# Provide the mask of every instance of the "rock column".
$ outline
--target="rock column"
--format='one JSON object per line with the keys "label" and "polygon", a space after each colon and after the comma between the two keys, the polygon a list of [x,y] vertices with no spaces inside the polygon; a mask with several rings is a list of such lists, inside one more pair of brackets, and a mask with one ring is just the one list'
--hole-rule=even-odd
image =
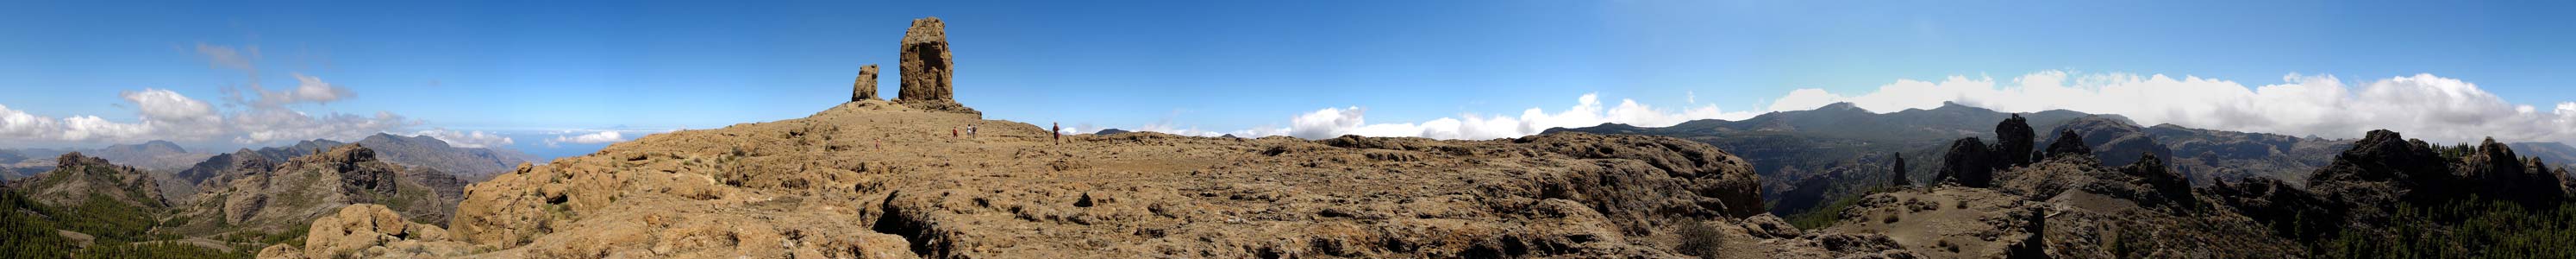
{"label": "rock column", "polygon": [[899,101],[908,104],[954,104],[952,93],[953,63],[944,34],[944,23],[936,17],[914,19],[901,42],[900,65],[901,71]]}
{"label": "rock column", "polygon": [[870,64],[862,67],[853,85],[853,94],[850,101],[855,102],[865,100],[869,100],[880,99],[877,94],[878,68],[876,64]]}

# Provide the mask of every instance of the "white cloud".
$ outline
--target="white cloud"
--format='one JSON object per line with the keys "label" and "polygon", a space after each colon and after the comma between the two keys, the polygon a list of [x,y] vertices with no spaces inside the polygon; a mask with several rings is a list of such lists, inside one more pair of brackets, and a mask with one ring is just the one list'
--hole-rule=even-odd
{"label": "white cloud", "polygon": [[2286,75],[2279,84],[2250,86],[2222,79],[2112,73],[2080,75],[2061,71],[2047,71],[2024,75],[2003,83],[1991,78],[1950,77],[1939,82],[1901,80],[1859,95],[1845,95],[1817,89],[1799,89],[1773,103],[1771,110],[1804,110],[1836,102],[1852,102],[1863,109],[1884,112],[1913,108],[1934,108],[1946,101],[2010,112],[2029,112],[2058,109],[2123,115],[2147,125],[2166,123],[2197,128],[2340,138],[2356,137],[2371,129],[2389,129],[2434,142],[2467,142],[2491,136],[2501,141],[2576,141],[2576,103],[2561,103],[2549,111],[2508,102],[2466,81],[2425,74],[2354,82],[2358,89],[2333,76]]}
{"label": "white cloud", "polygon": [[129,142],[142,140],[154,132],[154,128],[149,124],[134,124],[110,122],[95,116],[77,116],[68,118],[62,120],[63,128],[58,130],[60,139],[72,141],[83,140],[103,140],[117,142]]}
{"label": "white cloud", "polygon": [[515,140],[511,138],[481,131],[453,131],[442,128],[436,128],[417,132],[414,135],[436,138],[449,144],[456,147],[471,148],[503,147],[514,144]]}
{"label": "white cloud", "polygon": [[140,91],[129,91],[118,94],[136,109],[138,121],[129,123],[111,121],[101,117],[88,115],[67,117],[59,119],[34,115],[0,106],[0,140],[32,144],[110,143],[155,140],[187,141],[228,140],[243,144],[316,139],[357,139],[371,134],[420,124],[402,116],[384,112],[369,116],[333,113],[314,115],[281,107],[255,107],[251,109],[227,112],[207,103],[173,91],[148,88]]}
{"label": "white cloud", "polygon": [[241,144],[260,144],[273,142],[318,139],[351,140],[378,133],[415,126],[422,123],[388,112],[378,112],[371,116],[336,113],[312,114],[290,108],[292,104],[333,102],[355,97],[353,90],[296,72],[298,86],[284,91],[268,91],[262,88],[257,63],[261,51],[255,46],[240,48],[199,43],[195,50],[211,67],[238,70],[246,74],[248,88],[259,96],[257,100],[243,100],[241,91],[225,87],[228,104],[221,107],[242,107],[232,111],[170,90],[149,88],[118,93],[135,111],[139,120],[132,122],[118,122],[92,115],[71,116],[59,119],[34,115],[0,106],[0,137],[1,143],[36,145],[167,140],[184,142],[229,140]]}
{"label": "white cloud", "polygon": [[136,104],[141,114],[146,120],[163,121],[213,122],[220,122],[219,115],[215,113],[213,106],[205,102],[193,99],[169,90],[147,88],[138,92],[133,91],[121,92],[120,96],[126,100]]}
{"label": "white cloud", "polygon": [[369,135],[417,125],[421,123],[389,112],[379,112],[372,116],[334,113],[317,116],[291,110],[275,109],[263,109],[242,112],[233,117],[239,135],[234,138],[235,142],[244,144],[315,139],[357,139]]}
{"label": "white cloud", "polygon": [[249,80],[246,85],[250,94],[255,95],[256,99],[247,99],[239,89],[225,88],[227,100],[233,103],[249,105],[262,108],[276,108],[287,105],[302,103],[327,103],[356,97],[350,89],[325,81],[318,77],[297,73],[290,74],[298,81],[294,88],[277,91],[269,91],[262,83],[258,61],[260,54],[258,46],[248,46],[238,49],[229,46],[213,45],[199,43],[196,47],[196,52],[207,60],[211,67],[232,69],[242,71]]}
{"label": "white cloud", "polygon": [[292,91],[282,94],[283,102],[303,102],[326,103],[354,96],[348,89],[324,81],[317,77],[304,75],[299,73],[292,75],[299,80],[299,86]]}
{"label": "white cloud", "polygon": [[555,146],[562,143],[587,144],[601,144],[627,141],[618,131],[599,131],[594,133],[574,135],[562,135],[546,141],[546,145]]}
{"label": "white cloud", "polygon": [[58,120],[52,118],[36,116],[22,111],[10,109],[5,105],[0,105],[0,138],[7,138],[12,137],[32,139],[38,139],[53,138],[54,134],[60,133]]}
{"label": "white cloud", "polygon": [[1162,125],[1148,125],[1140,130],[1190,135],[1232,134],[1245,137],[1254,137],[1283,135],[1311,139],[1333,138],[1343,135],[1422,137],[1441,139],[1486,139],[1515,137],[1536,134],[1549,128],[1594,126],[1604,123],[1615,123],[1653,127],[1668,126],[1697,119],[1744,119],[1757,114],[1749,112],[1722,112],[1714,104],[1679,110],[1660,109],[1623,98],[1617,105],[1604,105],[1595,94],[1586,94],[1576,98],[1577,104],[1562,111],[1551,113],[1539,108],[1525,109],[1518,117],[1468,113],[1452,118],[1440,118],[1421,122],[1370,124],[1365,121],[1366,107],[1327,108],[1292,117],[1288,128],[1264,127],[1220,133],[1189,128],[1175,128]]}

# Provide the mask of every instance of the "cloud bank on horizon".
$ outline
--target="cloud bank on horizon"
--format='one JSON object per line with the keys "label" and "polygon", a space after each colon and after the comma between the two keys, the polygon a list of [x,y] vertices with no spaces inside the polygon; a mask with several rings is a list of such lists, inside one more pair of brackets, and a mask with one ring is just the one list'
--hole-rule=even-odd
{"label": "cloud bank on horizon", "polygon": [[2144,125],[2171,124],[2196,128],[2338,138],[2357,137],[2371,129],[2390,129],[2435,142],[2468,142],[2490,137],[2509,142],[2576,142],[2576,102],[2559,102],[2549,109],[2511,103],[2466,81],[2427,74],[2348,82],[2333,76],[2285,75],[2282,83],[2256,86],[2221,79],[2116,73],[2077,74],[2064,71],[2041,71],[2003,81],[1954,75],[1941,81],[1899,80],[1865,93],[1846,94],[1811,88],[1795,90],[1771,102],[1765,111],[1721,111],[1713,104],[1681,109],[1663,109],[1623,99],[1615,106],[1605,106],[1594,93],[1579,97],[1575,106],[1551,114],[1540,108],[1529,108],[1516,117],[1471,113],[1419,122],[1367,124],[1364,107],[1330,107],[1290,117],[1288,127],[1264,127],[1224,132],[1175,127],[1164,124],[1146,125],[1139,130],[1186,135],[1290,136],[1315,140],[1346,135],[1448,139],[1490,139],[1532,135],[1552,127],[1582,127],[1610,123],[1659,128],[1697,119],[1741,120],[1769,112],[1807,110],[1844,101],[1874,112],[1935,108],[1948,101],[2007,112],[2031,112],[2060,109],[2091,113],[2124,115]]}
{"label": "cloud bank on horizon", "polygon": [[602,144],[620,142],[629,140],[618,131],[599,131],[593,133],[570,135],[561,135],[546,141],[546,145],[551,146],[558,146],[563,143],[584,144]]}
{"label": "cloud bank on horizon", "polygon": [[[190,142],[227,142],[242,146],[315,139],[352,140],[379,133],[388,133],[425,124],[395,113],[379,111],[371,115],[340,113],[309,113],[292,108],[301,105],[318,105],[356,97],[350,89],[301,72],[291,74],[297,81],[296,87],[280,90],[269,90],[258,80],[260,51],[257,45],[239,48],[199,43],[194,50],[214,68],[234,70],[249,76],[243,88],[225,87],[222,106],[165,89],[152,88],[118,93],[123,106],[134,109],[139,120],[132,122],[111,121],[95,115],[83,115],[58,118],[42,116],[0,105],[0,141],[29,146],[73,144],[126,143],[159,140]],[[513,139],[479,131],[453,131],[437,128],[416,132],[412,135],[430,136],[460,147],[490,147],[514,143]]]}

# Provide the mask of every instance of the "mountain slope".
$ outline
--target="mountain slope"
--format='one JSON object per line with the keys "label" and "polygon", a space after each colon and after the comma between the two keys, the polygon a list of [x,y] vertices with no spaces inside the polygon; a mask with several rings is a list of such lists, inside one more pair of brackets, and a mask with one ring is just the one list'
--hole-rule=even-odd
{"label": "mountain slope", "polygon": [[[315,218],[352,204],[382,204],[400,212],[404,217],[423,222],[442,223],[452,213],[454,204],[460,197],[442,197],[440,193],[456,193],[457,183],[452,177],[432,170],[409,168],[383,161],[370,149],[361,144],[349,144],[331,148],[320,153],[284,160],[268,171],[247,171],[222,183],[209,183],[199,198],[185,207],[162,232],[190,236],[201,236],[235,232],[266,233],[295,230]],[[428,183],[447,184],[439,187]]]}
{"label": "mountain slope", "polygon": [[112,203],[114,207],[131,208],[140,211],[150,212],[169,206],[159,192],[158,182],[141,169],[113,164],[103,159],[86,156],[82,153],[74,152],[61,155],[57,160],[57,167],[52,171],[10,183],[11,189],[25,193],[29,198],[49,206],[64,207],[77,206],[97,200]]}
{"label": "mountain slope", "polygon": [[519,164],[529,162],[534,157],[513,151],[484,148],[465,148],[453,147],[443,141],[425,136],[408,137],[379,133],[356,142],[378,151],[386,161],[434,169],[452,174],[468,182],[478,182],[509,170]]}
{"label": "mountain slope", "polygon": [[[1691,121],[1668,127],[1640,127],[1612,124],[1580,128],[1555,128],[1547,131],[1672,136],[1707,143],[1736,153],[1753,162],[1775,213],[1789,214],[1802,213],[1839,198],[1856,198],[1860,191],[1893,180],[1885,174],[1834,174],[1842,171],[1867,172],[1887,170],[1885,155],[1901,153],[1910,161],[1941,161],[1953,139],[1968,137],[1995,140],[1996,123],[2016,115],[1949,102],[1935,109],[1911,109],[1888,113],[1873,113],[1845,102],[1812,110],[1769,113],[1741,121],[1707,120]],[[2346,142],[2275,135],[2185,128],[2166,124],[2142,129],[2123,116],[2054,110],[2021,114],[2033,129],[2042,129],[2040,148],[2053,143],[2059,129],[2077,129],[2100,160],[2118,164],[2134,161],[2140,154],[2157,154],[2195,183],[2259,176],[2295,179],[2326,163]],[[1908,176],[1914,179],[1930,179],[1938,165],[1909,167]]]}
{"label": "mountain slope", "polygon": [[105,160],[73,152],[59,156],[54,170],[30,178],[8,182],[0,191],[0,220],[0,245],[0,253],[12,258],[67,258],[77,255],[87,257],[108,257],[148,249],[164,255],[176,255],[192,258],[220,255],[219,250],[186,246],[144,246],[131,244],[158,238],[150,233],[170,205],[161,199],[151,175],[137,168],[112,164]]}

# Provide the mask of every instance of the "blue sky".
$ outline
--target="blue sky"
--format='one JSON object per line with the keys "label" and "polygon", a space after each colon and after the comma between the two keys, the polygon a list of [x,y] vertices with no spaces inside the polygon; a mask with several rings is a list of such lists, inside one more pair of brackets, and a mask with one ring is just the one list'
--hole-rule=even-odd
{"label": "blue sky", "polygon": [[[1197,1],[1104,3],[948,1],[681,2],[153,3],[39,0],[0,10],[0,70],[0,102],[7,110],[54,121],[89,115],[120,124],[158,120],[128,94],[155,88],[213,105],[218,115],[255,112],[257,100],[227,101],[225,88],[294,89],[301,74],[347,92],[336,98],[281,98],[282,108],[308,115],[346,114],[406,123],[348,128],[409,134],[432,130],[494,132],[515,140],[508,146],[553,156],[586,153],[600,144],[549,145],[549,140],[608,130],[628,130],[619,140],[657,131],[801,117],[844,101],[851,78],[862,64],[886,65],[885,92],[893,93],[897,43],[910,18],[945,18],[957,66],[957,99],[995,119],[1101,127],[1242,132],[1303,127],[1297,117],[1364,109],[1367,123],[1427,127],[1444,118],[1511,116],[1528,125],[1525,108],[1560,113],[1590,93],[1611,107],[1623,99],[1675,113],[1701,106],[1732,114],[1673,118],[1731,118],[1773,110],[1801,88],[1829,92],[1841,102],[1911,80],[1938,83],[1955,76],[1992,81],[2007,92],[2026,76],[2065,72],[2075,78],[2159,75],[2224,80],[2248,89],[2277,84],[2315,85],[2285,75],[2326,76],[2355,92],[2422,73],[2463,82],[2511,106],[2534,106],[2526,117],[2481,108],[2517,125],[2427,131],[2531,130],[2565,125],[2553,108],[2576,98],[2563,79],[2576,65],[2576,20],[2563,14],[2576,8],[2565,2],[2132,1],[1757,1]],[[2214,128],[2309,133],[2389,126],[2254,125],[2175,118],[2164,121]],[[38,128],[0,134],[39,134],[23,146],[90,146],[133,139],[67,137]],[[189,135],[210,146],[272,144],[219,132]],[[2535,141],[2566,141],[2576,133],[2538,130],[2508,134]],[[211,57],[209,49],[250,53],[243,70]],[[2088,106],[2018,103],[1964,96],[1995,107],[2076,108]],[[1609,112],[1599,121],[1664,125],[1677,119],[1631,121]],[[1331,132],[1412,136],[1410,127],[1391,132],[1356,129]],[[2121,106],[2096,112],[2165,111]],[[2116,83],[2071,85],[2097,90]],[[2161,87],[2148,77],[2135,87]],[[2347,99],[2377,101],[2364,92]],[[1879,106],[1916,107],[1919,101]]]}

